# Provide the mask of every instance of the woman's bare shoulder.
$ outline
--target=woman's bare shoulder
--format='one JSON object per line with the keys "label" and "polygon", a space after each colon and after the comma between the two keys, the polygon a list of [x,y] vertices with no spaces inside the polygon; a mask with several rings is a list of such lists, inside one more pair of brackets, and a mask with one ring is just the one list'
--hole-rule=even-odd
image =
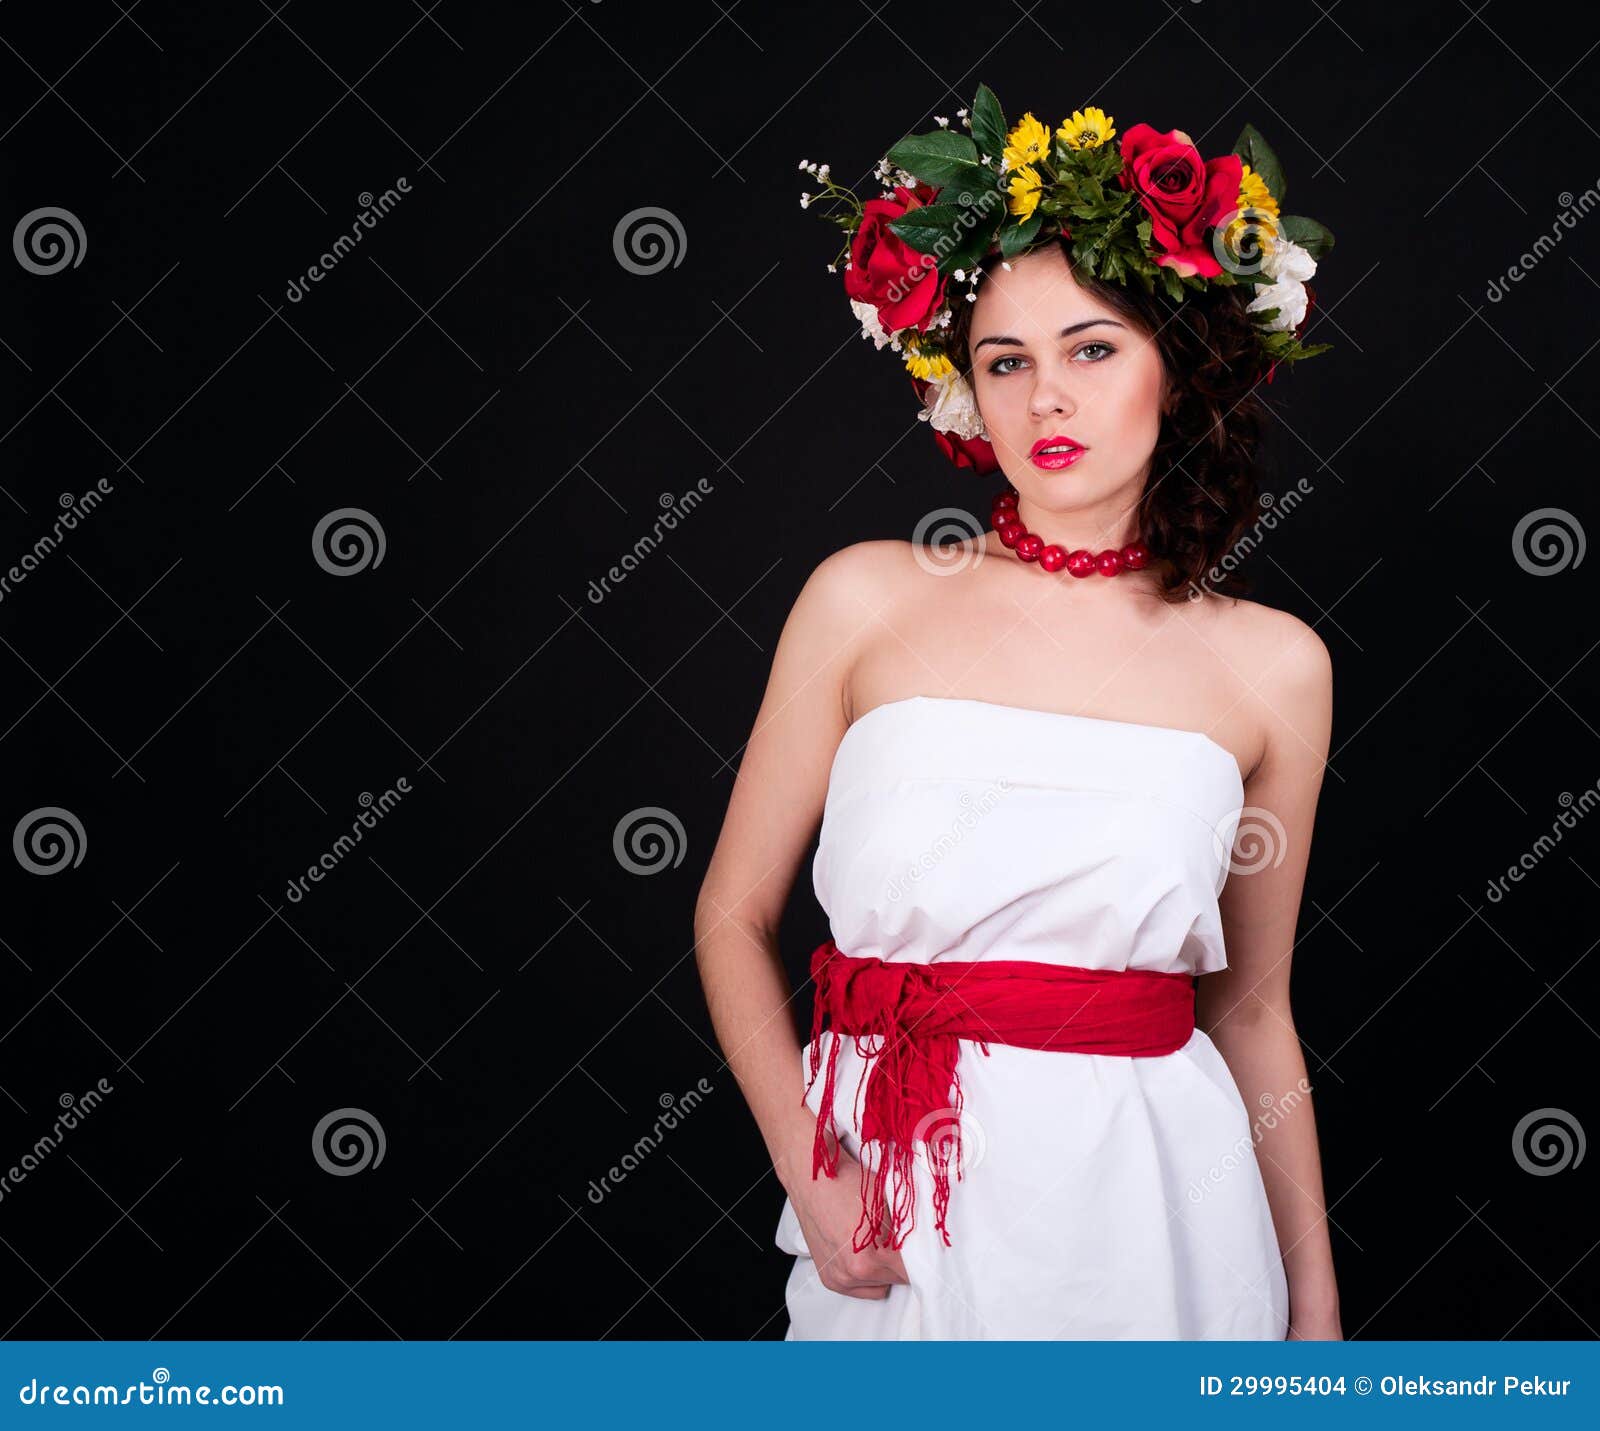
{"label": "woman's bare shoulder", "polygon": [[1217,648],[1232,670],[1238,674],[1261,715],[1264,737],[1287,736],[1286,744],[1326,749],[1331,719],[1333,671],[1331,656],[1324,640],[1311,625],[1292,613],[1243,599],[1219,601],[1214,614]]}
{"label": "woman's bare shoulder", "polygon": [[1290,681],[1303,682],[1325,671],[1331,680],[1331,658],[1324,640],[1311,625],[1292,613],[1248,599],[1213,599],[1215,607],[1213,614],[1218,634],[1230,647],[1230,657],[1242,667],[1261,672],[1282,672]]}
{"label": "woman's bare shoulder", "polygon": [[818,597],[817,604],[832,612],[875,609],[897,592],[915,567],[912,543],[896,539],[877,539],[854,543],[832,553],[816,565],[807,581],[806,591]]}

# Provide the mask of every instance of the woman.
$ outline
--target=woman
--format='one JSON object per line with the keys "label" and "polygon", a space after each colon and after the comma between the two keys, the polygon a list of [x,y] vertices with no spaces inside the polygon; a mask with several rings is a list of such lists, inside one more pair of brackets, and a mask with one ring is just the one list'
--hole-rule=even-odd
{"label": "woman", "polygon": [[[787,1286],[788,1338],[1339,1338],[1341,1333],[1309,1084],[1288,998],[1291,955],[1331,722],[1331,662],[1317,634],[1292,615],[1218,594],[1218,571],[1256,514],[1254,459],[1265,354],[1246,285],[1186,289],[1181,303],[1091,274],[1059,233],[1005,259],[992,251],[968,274],[975,302],[954,302],[948,323],[900,329],[875,302],[865,332],[897,337],[936,420],[969,399],[977,424],[947,426],[946,452],[1004,471],[993,527],[952,560],[917,543],[869,540],[835,552],[811,573],[785,625],[696,912],[697,953],[713,1021],[786,1192],[776,1243],[796,1258]],[[833,936],[812,957],[817,986],[812,1047],[797,1047],[776,930],[817,821],[822,823],[813,881]],[[864,283],[882,257],[856,229],[851,266]],[[1027,120],[1010,134],[1005,166],[1026,155]],[[934,335],[947,362],[916,370]],[[1138,203],[1174,186],[1134,183]]]}

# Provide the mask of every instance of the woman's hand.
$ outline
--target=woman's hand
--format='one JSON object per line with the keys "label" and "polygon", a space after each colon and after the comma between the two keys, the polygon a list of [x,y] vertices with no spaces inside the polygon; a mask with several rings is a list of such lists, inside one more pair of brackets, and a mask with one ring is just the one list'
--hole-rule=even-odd
{"label": "woman's hand", "polygon": [[835,1178],[820,1172],[816,1179],[797,1182],[788,1192],[821,1282],[832,1291],[864,1299],[886,1299],[891,1283],[909,1283],[901,1252],[876,1243],[857,1253],[852,1246],[861,1215],[860,1190],[861,1164],[840,1146]]}

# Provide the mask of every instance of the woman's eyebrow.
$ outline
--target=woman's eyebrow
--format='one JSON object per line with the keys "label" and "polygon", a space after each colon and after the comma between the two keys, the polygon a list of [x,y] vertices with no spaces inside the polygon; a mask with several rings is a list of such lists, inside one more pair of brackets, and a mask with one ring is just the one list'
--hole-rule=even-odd
{"label": "woman's eyebrow", "polygon": [[[1070,325],[1061,330],[1057,337],[1064,338],[1084,329],[1102,324],[1121,328],[1127,326],[1117,321],[1103,318],[1096,318]],[[1004,335],[993,335],[980,339],[973,347],[973,352],[986,345],[1000,345],[1025,346],[1020,339]]]}

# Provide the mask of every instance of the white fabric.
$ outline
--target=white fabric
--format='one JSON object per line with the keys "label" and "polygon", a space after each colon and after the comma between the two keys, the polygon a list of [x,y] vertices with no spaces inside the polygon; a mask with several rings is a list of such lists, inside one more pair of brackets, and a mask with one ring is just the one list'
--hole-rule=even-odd
{"label": "white fabric", "polygon": [[[1287,1288],[1245,1104],[1217,1046],[1200,1030],[1175,1054],[1142,1058],[1081,1054],[960,1041],[964,1177],[951,1177],[947,1248],[934,1227],[931,1176],[920,1144],[915,1161],[916,1223],[901,1250],[908,1277],[881,1300],[852,1298],[821,1285],[791,1203],[786,1198],[774,1240],[796,1258],[786,1289],[790,1339],[1283,1339],[1287,1324]],[[1103,968],[1211,972],[1227,967],[1217,904],[1244,795],[1238,762],[1201,732],[1052,713],[973,700],[917,696],[874,707],[849,727],[834,758],[812,879],[840,951],[906,961],[1021,959]],[[840,1046],[834,1116],[846,1150],[861,1159],[856,1105],[863,1060],[848,1036]],[[817,1111],[825,1079],[817,1077],[806,1100]]]}

